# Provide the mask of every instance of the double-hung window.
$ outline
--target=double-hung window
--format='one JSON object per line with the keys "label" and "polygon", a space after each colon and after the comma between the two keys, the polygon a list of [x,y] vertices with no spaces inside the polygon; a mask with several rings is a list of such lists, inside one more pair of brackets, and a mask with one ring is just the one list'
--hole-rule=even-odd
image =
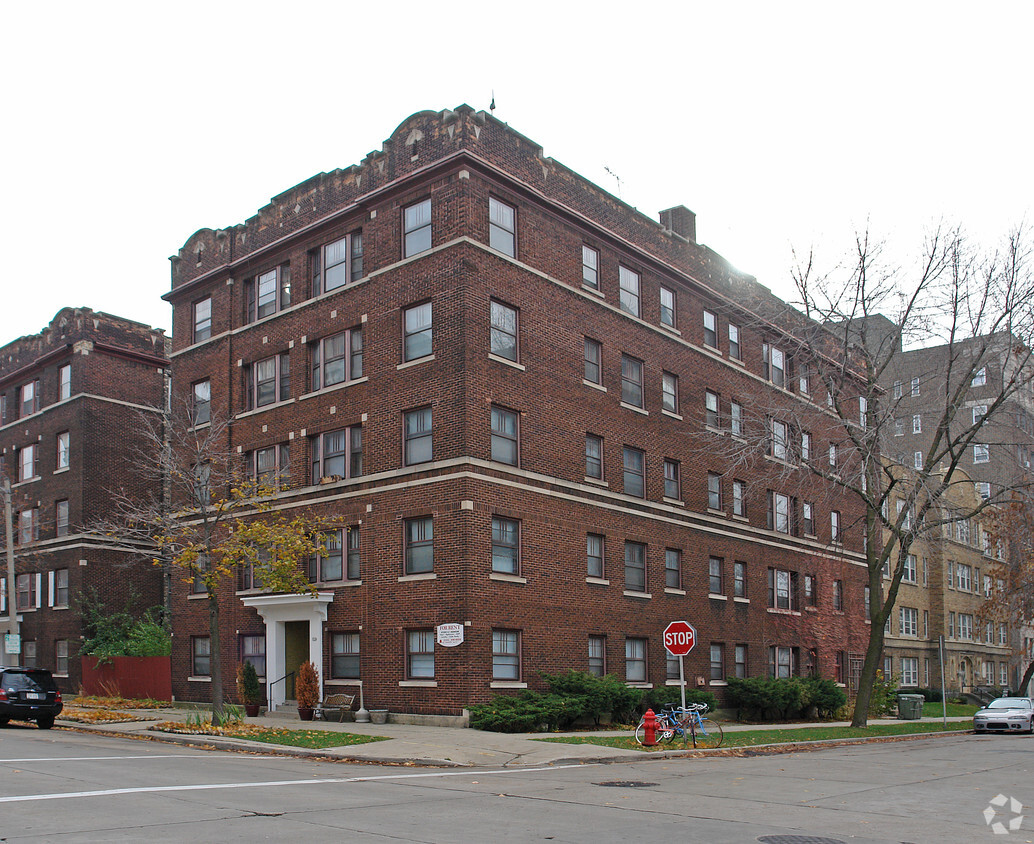
{"label": "double-hung window", "polygon": [[768,496],[768,528],[788,535],[791,531],[791,498],[785,494],[769,491]]}
{"label": "double-hung window", "polygon": [[404,413],[404,465],[408,466],[431,461],[433,456],[432,441],[432,408],[429,406]]}
{"label": "double-hung window", "polygon": [[36,477],[37,470],[38,447],[35,443],[24,446],[18,451],[18,478],[19,482],[26,481]]}
{"label": "double-hung window", "polygon": [[604,578],[604,539],[603,535],[588,533],[586,539],[587,577]]}
{"label": "double-hung window", "polygon": [[900,635],[914,637],[918,635],[918,610],[914,608],[902,606],[899,611]]}
{"label": "double-hung window", "polygon": [[740,338],[740,330],[739,326],[729,322],[728,326],[729,348],[729,357],[736,360],[742,360],[742,352]]}
{"label": "double-hung window", "polygon": [[660,321],[662,325],[672,328],[676,328],[676,295],[674,291],[661,285],[660,290]]}
{"label": "double-hung window", "polygon": [[240,654],[242,663],[246,662],[251,664],[255,669],[257,676],[266,677],[266,644],[264,635],[241,635],[240,640]]}
{"label": "double-hung window", "polygon": [[709,390],[705,392],[705,425],[710,428],[714,429],[718,429],[720,424],[719,407],[719,398],[717,393]]}
{"label": "double-hung window", "polygon": [[58,538],[69,534],[69,502],[66,498],[55,502],[55,533]]}
{"label": "double-hung window", "polygon": [[626,682],[633,683],[645,683],[648,677],[647,664],[647,640],[643,638],[625,638],[625,664]]}
{"label": "double-hung window", "polygon": [[290,265],[285,264],[260,274],[246,282],[246,322],[253,322],[272,315],[289,307],[292,301]]}
{"label": "double-hung window", "polygon": [[619,303],[621,310],[629,313],[636,317],[640,316],[640,275],[624,266],[619,266]]}
{"label": "double-hung window", "polygon": [[197,426],[211,422],[211,383],[208,379],[195,382],[192,386],[191,406],[192,424]]}
{"label": "double-hung window", "polygon": [[428,516],[406,520],[404,527],[404,540],[405,544],[404,555],[404,573],[408,575],[432,572],[434,568],[433,545],[433,518]]}
{"label": "double-hung window", "polygon": [[493,630],[492,635],[493,652],[492,657],[492,674],[493,680],[502,681],[519,681],[521,676],[520,655],[520,632],[515,630]]}
{"label": "double-hung window", "polygon": [[362,327],[356,327],[318,340],[310,345],[311,374],[310,387],[313,391],[358,379],[363,376],[364,335]]}
{"label": "double-hung window", "polygon": [[678,400],[678,376],[672,373],[666,371],[662,373],[662,409],[671,413],[677,414],[679,405]]}
{"label": "double-hung window", "polygon": [[771,456],[783,460],[787,460],[788,427],[786,423],[778,420],[772,419],[770,423],[771,434],[770,439],[770,452]]}
{"label": "double-hung window", "polygon": [[516,209],[511,206],[491,197],[489,201],[489,240],[491,248],[512,257],[516,257]]}
{"label": "double-hung window", "polygon": [[769,568],[768,572],[769,608],[797,611],[798,607],[798,573],[790,571]]}
{"label": "double-hung window", "polygon": [[665,552],[665,584],[666,588],[677,589],[682,589],[681,568],[681,550],[668,548]]}
{"label": "double-hung window", "polygon": [[309,558],[309,582],[335,582],[343,580],[343,532],[341,528],[324,532],[323,537],[323,549],[316,555]]}
{"label": "double-hung window", "polygon": [[711,556],[709,559],[709,565],[708,569],[709,575],[709,594],[723,594],[724,589],[723,576],[723,560],[719,557]]}
{"label": "double-hung window", "polygon": [[71,395],[71,364],[66,364],[59,367],[58,372],[58,401],[69,399]]}
{"label": "double-hung window", "polygon": [[645,499],[645,454],[642,450],[626,446],[623,450],[623,487],[625,494]]}
{"label": "double-hung window", "polygon": [[247,409],[250,410],[270,405],[290,398],[290,358],[288,353],[282,353],[245,366],[245,381]]}
{"label": "double-hung window", "polygon": [[814,505],[810,502],[803,502],[802,507],[802,525],[805,535],[810,536],[815,536]]}
{"label": "double-hung window", "polygon": [[210,643],[210,638],[206,636],[191,636],[191,674],[194,676],[211,676],[210,661],[211,654]]}
{"label": "double-hung window", "polygon": [[363,430],[361,424],[347,428],[315,435],[310,438],[311,470],[311,484],[318,484],[323,478],[338,479],[360,477],[363,473]]}
{"label": "double-hung window", "polygon": [[971,385],[973,387],[986,385],[986,367],[982,367],[975,372],[972,378]]}
{"label": "double-hung window", "polygon": [[974,444],[973,449],[973,460],[974,464],[989,463],[989,448],[988,444]]}
{"label": "double-hung window", "polygon": [[360,679],[360,635],[357,631],[349,633],[333,633],[331,637],[331,678],[336,679]]}
{"label": "double-hung window", "polygon": [[334,290],[362,277],[363,273],[363,237],[361,231],[357,231],[319,248],[312,253],[312,295],[314,296]]}
{"label": "double-hung window", "polygon": [[603,441],[602,437],[590,434],[586,434],[585,443],[585,456],[586,462],[585,471],[586,477],[598,480],[603,480],[604,475],[603,470]]}
{"label": "double-hung window", "polygon": [[520,574],[519,546],[520,542],[520,522],[517,520],[499,517],[493,517],[492,522],[492,572],[516,575]]}
{"label": "double-hung window", "polygon": [[643,390],[643,362],[622,353],[622,375],[621,379],[622,389],[622,401],[634,407],[640,408],[644,407]]}
{"label": "double-hung window", "polygon": [[598,385],[602,383],[601,370],[601,345],[598,341],[585,337],[584,340],[584,380],[590,383]]}
{"label": "double-hung window", "polygon": [[641,593],[646,591],[646,545],[637,542],[626,541],[624,550],[625,566],[625,589]]}
{"label": "double-hung window", "polygon": [[838,544],[842,543],[843,539],[841,525],[841,516],[839,511],[830,511],[831,537],[831,542]]}
{"label": "double-hung window", "polygon": [[407,633],[407,678],[416,680],[427,679],[433,679],[435,675],[434,654],[435,635],[433,630],[414,630]]}
{"label": "double-hung window", "polygon": [[664,497],[677,500],[681,497],[680,480],[680,466],[679,462],[673,459],[667,458],[664,461]]}
{"label": "double-hung window", "polygon": [[707,476],[708,508],[712,510],[722,510],[722,505],[721,477],[718,473],[709,472]]}
{"label": "double-hung window", "polygon": [[210,296],[193,303],[193,343],[201,342],[210,338],[212,331],[212,301]]}
{"label": "double-hung window", "polygon": [[746,483],[742,480],[734,479],[732,483],[732,499],[733,515],[741,517],[746,517]]}
{"label": "double-hung window", "polygon": [[733,573],[733,596],[739,598],[747,598],[747,583],[746,562],[734,562]]}
{"label": "double-hung window", "polygon": [[583,244],[582,249],[582,284],[597,291],[599,287],[599,252],[595,249]]}
{"label": "double-hung window", "polygon": [[783,351],[777,347],[767,343],[763,344],[763,377],[778,387],[785,387],[785,356]]}
{"label": "double-hung window", "polygon": [[491,457],[493,461],[505,463],[516,466],[519,462],[519,418],[516,412],[493,406],[491,410]]}
{"label": "double-hung window", "polygon": [[25,417],[37,412],[41,409],[41,401],[40,380],[36,379],[21,386],[19,390],[20,405],[20,409],[19,413],[20,417]]}
{"label": "double-hung window", "polygon": [[518,362],[519,348],[518,340],[519,316],[517,309],[492,299],[490,306],[490,353],[514,362]]}
{"label": "double-hung window", "polygon": [[249,477],[257,484],[264,489],[275,490],[285,485],[289,476],[289,444],[283,443],[253,450],[247,454],[247,468]]}
{"label": "double-hung window", "polygon": [[68,468],[70,464],[70,433],[66,431],[58,434],[56,440],[56,468],[61,469]]}
{"label": "double-hung window", "polygon": [[730,404],[730,433],[734,436],[739,437],[743,435],[743,409],[740,403],[733,401]]}
{"label": "double-hung window", "polygon": [[603,677],[606,672],[606,637],[598,635],[590,635],[588,638],[588,673],[597,677]]}
{"label": "double-hung window", "polygon": [[405,208],[403,212],[404,257],[411,257],[430,249],[432,242],[431,202],[429,198]]}
{"label": "double-hung window", "polygon": [[705,310],[703,312],[704,344],[709,347],[714,348],[718,348],[717,333],[717,317],[715,313]]}
{"label": "double-hung window", "polygon": [[20,512],[18,521],[19,527],[19,541],[22,545],[39,539],[39,528],[38,509],[34,507]]}
{"label": "double-hung window", "polygon": [[426,302],[406,308],[403,315],[403,361],[407,362],[431,355],[433,350],[432,341],[432,302]]}

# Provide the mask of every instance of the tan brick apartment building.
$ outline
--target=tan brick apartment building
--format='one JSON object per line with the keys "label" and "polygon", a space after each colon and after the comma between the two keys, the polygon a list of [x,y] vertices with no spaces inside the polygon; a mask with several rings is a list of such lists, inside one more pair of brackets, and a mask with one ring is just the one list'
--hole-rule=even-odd
{"label": "tan brick apartment building", "polygon": [[[831,522],[858,524],[851,502],[819,489],[805,516],[797,493],[784,488],[787,454],[770,456],[750,476],[736,477],[709,444],[736,435],[742,400],[761,393],[773,408],[826,399],[802,393],[789,371],[781,328],[742,306],[738,291],[773,298],[695,240],[695,215],[678,206],[654,222],[543,154],[540,147],[487,114],[464,107],[412,115],[360,164],[314,177],[276,197],[244,224],[195,232],[172,259],[174,398],[232,418],[226,443],[250,474],[281,473],[287,480],[274,505],[308,508],[335,520],[329,554],[310,563],[319,598],[266,594],[243,579],[222,604],[225,680],[241,658],[255,660],[276,703],[290,696],[285,676],[307,657],[317,665],[326,690],[352,691],[361,681],[367,706],[417,713],[456,713],[498,691],[538,685],[538,672],[574,668],[611,673],[637,685],[664,685],[678,674],[659,641],[662,629],[674,618],[695,623],[699,644],[687,660],[690,682],[719,690],[729,676],[818,672],[843,679],[848,661],[866,648],[860,530],[831,536]],[[176,585],[173,688],[180,699],[206,700],[210,644],[205,601]],[[447,648],[435,640],[442,624],[460,624],[463,642]]]}
{"label": "tan brick apartment building", "polygon": [[939,511],[948,519],[939,530],[931,530],[920,536],[912,547],[900,587],[895,615],[889,620],[885,644],[884,669],[889,676],[900,677],[901,685],[941,688],[939,636],[945,637],[944,684],[948,692],[967,692],[980,685],[1017,688],[1019,665],[1014,649],[1018,633],[1007,624],[981,621],[979,612],[991,588],[990,574],[999,546],[993,543],[981,519],[961,517],[977,508],[979,488],[960,470]]}
{"label": "tan brick apartment building", "polygon": [[[131,468],[132,455],[141,448],[139,413],[160,411],[164,404],[168,360],[164,333],[136,322],[85,308],[64,308],[41,333],[22,337],[0,348],[0,453],[3,472],[11,483],[16,553],[16,601],[22,639],[21,663],[53,670],[63,691],[75,691],[80,683],[79,643],[82,632],[76,600],[83,591],[94,591],[107,608],[122,611],[131,597],[136,611],[162,604],[162,577],[147,555],[130,554],[86,529],[110,514],[114,489],[141,496],[159,492],[146,486]],[[6,573],[0,580],[0,621],[6,630],[8,594]]]}

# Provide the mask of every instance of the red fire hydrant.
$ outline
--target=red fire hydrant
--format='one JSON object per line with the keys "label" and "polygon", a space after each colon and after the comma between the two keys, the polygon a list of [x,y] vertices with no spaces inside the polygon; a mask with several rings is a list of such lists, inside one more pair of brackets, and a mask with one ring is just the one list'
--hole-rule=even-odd
{"label": "red fire hydrant", "polygon": [[652,746],[656,744],[656,716],[652,709],[649,707],[643,717],[644,729],[644,746]]}

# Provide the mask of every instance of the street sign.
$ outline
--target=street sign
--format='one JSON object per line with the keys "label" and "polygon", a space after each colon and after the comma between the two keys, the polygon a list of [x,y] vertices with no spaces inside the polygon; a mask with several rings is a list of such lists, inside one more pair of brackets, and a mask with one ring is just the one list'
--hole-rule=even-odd
{"label": "street sign", "polygon": [[686,656],[696,645],[696,632],[694,627],[685,621],[673,621],[665,629],[663,635],[663,643],[666,650],[673,656]]}
{"label": "street sign", "polygon": [[8,654],[21,654],[21,638],[20,634],[7,633],[9,634],[5,634],[5,652]]}

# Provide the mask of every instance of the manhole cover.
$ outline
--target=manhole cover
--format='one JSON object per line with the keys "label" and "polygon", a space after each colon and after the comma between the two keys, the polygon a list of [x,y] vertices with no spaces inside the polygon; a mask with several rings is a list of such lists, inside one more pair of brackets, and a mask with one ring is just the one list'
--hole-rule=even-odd
{"label": "manhole cover", "polygon": [[824,837],[793,835],[771,835],[760,837],[756,840],[762,844],[845,844],[843,840]]}
{"label": "manhole cover", "polygon": [[609,781],[605,782],[597,783],[598,786],[607,787],[621,787],[634,788],[655,787],[659,783],[636,781]]}

